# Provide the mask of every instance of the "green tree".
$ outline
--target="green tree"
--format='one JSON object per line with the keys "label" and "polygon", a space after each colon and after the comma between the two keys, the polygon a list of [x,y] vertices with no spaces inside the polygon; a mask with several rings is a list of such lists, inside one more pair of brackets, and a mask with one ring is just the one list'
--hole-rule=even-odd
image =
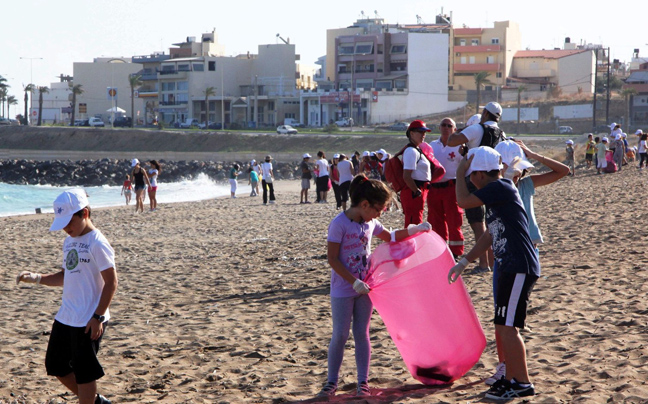
{"label": "green tree", "polygon": [[7,117],[10,117],[10,106],[19,104],[18,103],[18,99],[15,96],[11,95],[10,94],[7,98],[6,102],[7,104]]}
{"label": "green tree", "polygon": [[143,82],[141,79],[142,76],[138,74],[134,74],[134,75],[129,76],[129,84],[131,92],[131,127],[133,127],[135,121],[134,108],[134,94],[135,90],[141,86],[142,86]]}
{"label": "green tree", "polygon": [[485,84],[489,84],[492,82],[488,78],[490,75],[490,73],[482,71],[475,74],[474,77],[476,88],[477,97],[476,102],[476,106],[475,111],[479,114],[479,107],[481,103],[481,89]]}
{"label": "green tree", "polygon": [[625,123],[625,127],[629,132],[631,123],[630,120],[630,103],[631,97],[637,94],[637,90],[633,88],[627,87],[623,89],[622,88],[621,95],[624,97],[625,101],[625,116],[626,118]]}
{"label": "green tree", "polygon": [[69,82],[69,88],[72,93],[72,109],[71,120],[70,125],[74,125],[75,118],[76,104],[76,96],[84,93],[84,89],[83,89],[81,84],[74,85],[72,82]]}
{"label": "green tree", "polygon": [[49,93],[49,88],[46,86],[39,86],[38,88],[39,98],[38,102],[39,108],[37,126],[41,126],[42,122],[42,118],[43,98],[43,94],[45,93]]}
{"label": "green tree", "polygon": [[8,94],[8,88],[6,87],[0,87],[0,114],[3,118],[5,116],[4,113],[4,107]]}
{"label": "green tree", "polygon": [[216,88],[214,87],[208,87],[204,90],[205,98],[204,102],[205,106],[204,105],[205,113],[205,128],[207,128],[209,119],[208,120],[209,115],[208,104],[208,97],[216,95]]}
{"label": "green tree", "polygon": [[29,84],[23,88],[25,93],[24,98],[24,112],[23,125],[29,125],[29,115],[28,108],[29,94],[33,92],[34,86],[33,84]]}
{"label": "green tree", "polygon": [[520,126],[521,106],[521,93],[527,91],[527,90],[526,86],[522,85],[520,85],[517,89],[517,121],[516,134],[519,135],[520,133],[520,129],[519,131]]}

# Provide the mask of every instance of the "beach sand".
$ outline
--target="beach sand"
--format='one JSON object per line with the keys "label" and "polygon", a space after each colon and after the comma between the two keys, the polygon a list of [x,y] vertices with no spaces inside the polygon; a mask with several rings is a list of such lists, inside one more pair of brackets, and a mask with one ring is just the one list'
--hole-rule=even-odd
{"label": "beach sand", "polygon": [[[334,204],[299,205],[299,181],[279,181],[276,205],[262,206],[260,197],[239,197],[188,203],[162,204],[157,212],[134,215],[134,206],[95,210],[92,219],[114,246],[120,285],[111,308],[112,317],[99,354],[107,375],[99,381],[99,391],[117,403],[254,403],[311,402],[325,381],[331,325],[328,290],[330,269],[326,260],[326,230],[336,212]],[[648,173],[640,173],[633,167],[616,174],[596,176],[594,169],[537,190],[535,199],[536,213],[546,241],[540,248],[542,275],[534,291],[528,317],[529,330],[524,331],[530,374],[539,394],[531,402],[648,402],[648,355],[648,231],[645,224]],[[63,232],[49,233],[51,214],[0,218],[0,242],[3,247],[0,269],[0,402],[60,403],[77,400],[53,378],[46,375],[43,362],[51,325],[60,303],[61,289],[22,284],[18,288],[13,280],[19,271],[56,272],[60,267]],[[378,313],[374,313],[371,329],[372,355],[370,376],[373,397],[355,400],[355,365],[350,337],[340,375],[340,391],[334,402],[464,403],[485,401],[483,379],[491,375],[497,362],[494,345],[490,273],[463,276],[489,342],[479,362],[461,379],[448,387],[425,387],[410,376]],[[380,219],[385,226],[402,226],[400,212],[389,212]],[[474,241],[468,226],[464,225],[468,248]]]}

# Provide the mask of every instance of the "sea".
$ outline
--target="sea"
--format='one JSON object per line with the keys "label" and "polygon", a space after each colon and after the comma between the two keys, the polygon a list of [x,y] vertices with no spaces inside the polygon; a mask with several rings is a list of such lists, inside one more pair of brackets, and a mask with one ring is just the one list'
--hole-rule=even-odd
{"label": "sea", "polygon": [[[10,216],[30,214],[36,214],[36,209],[40,209],[42,213],[53,213],[52,203],[61,192],[76,188],[83,188],[89,197],[90,207],[95,208],[125,205],[125,198],[121,194],[121,186],[96,186],[84,187],[37,185],[17,185],[0,183],[0,216]],[[230,188],[229,184],[216,183],[205,174],[201,174],[194,179],[171,183],[158,182],[157,200],[159,205],[170,203],[206,200],[230,195]],[[250,195],[251,190],[249,185],[239,185],[237,193]],[[134,206],[135,193],[133,192],[130,206]],[[145,210],[148,205],[148,196],[145,202]]]}

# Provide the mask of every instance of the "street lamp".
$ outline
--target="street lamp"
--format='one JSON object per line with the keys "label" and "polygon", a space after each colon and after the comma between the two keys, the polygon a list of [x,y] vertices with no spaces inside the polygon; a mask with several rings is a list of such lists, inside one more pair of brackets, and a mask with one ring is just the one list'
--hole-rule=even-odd
{"label": "street lamp", "polygon": [[[32,88],[30,100],[30,114],[32,109],[33,111],[33,60],[43,60],[43,58],[41,57],[20,57],[20,59],[25,60],[29,60],[30,62],[30,83],[28,84],[32,84]],[[29,120],[29,117],[24,118]]]}

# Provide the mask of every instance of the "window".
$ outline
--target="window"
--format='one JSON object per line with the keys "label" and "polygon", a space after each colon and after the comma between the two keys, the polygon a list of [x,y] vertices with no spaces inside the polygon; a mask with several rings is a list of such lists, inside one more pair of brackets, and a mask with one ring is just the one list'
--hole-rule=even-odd
{"label": "window", "polygon": [[374,72],[374,64],[372,63],[365,63],[361,64],[356,64],[355,71],[355,73],[370,73]]}
{"label": "window", "polygon": [[339,46],[338,53],[340,55],[352,55],[354,52],[354,45],[352,44],[342,44]]}
{"label": "window", "polygon": [[492,38],[491,40],[491,44],[499,44],[500,42],[499,43],[499,38]]}
{"label": "window", "polygon": [[392,82],[390,81],[376,81],[376,87],[374,87],[378,90],[384,89],[391,90],[392,88]]}
{"label": "window", "polygon": [[190,71],[190,65],[188,64],[179,64],[178,67],[178,71]]}
{"label": "window", "polygon": [[471,41],[471,45],[474,46],[478,46],[479,44],[479,39],[472,39]]}
{"label": "window", "polygon": [[466,46],[466,39],[460,39],[459,44],[461,46]]}
{"label": "window", "polygon": [[162,82],[162,91],[175,91],[175,82]]}
{"label": "window", "polygon": [[319,104],[318,100],[309,100],[309,105],[319,105]]}
{"label": "window", "polygon": [[211,71],[215,71],[216,69],[216,65],[215,61],[209,61],[208,64],[208,70]]}
{"label": "window", "polygon": [[177,82],[177,90],[180,91],[187,91],[188,89],[188,82],[186,81],[179,81],[181,82]]}
{"label": "window", "polygon": [[496,72],[496,78],[502,78],[502,72]]}
{"label": "window", "polygon": [[467,59],[464,55],[463,57],[461,57],[460,62],[461,64],[465,64],[467,63]]}
{"label": "window", "polygon": [[384,45],[382,44],[378,44],[377,47],[377,53],[379,54],[383,54],[384,52]]}
{"label": "window", "polygon": [[270,111],[274,111],[275,107],[275,105],[274,101],[269,101],[268,104],[268,108]]}
{"label": "window", "polygon": [[486,58],[486,62],[487,64],[491,64],[495,63],[495,59],[494,56],[487,56]]}
{"label": "window", "polygon": [[193,63],[192,65],[193,71],[204,71],[204,64],[200,63]]}
{"label": "window", "polygon": [[403,89],[407,88],[407,80],[404,79],[394,80],[394,85],[396,89]]}
{"label": "window", "polygon": [[294,119],[296,118],[296,114],[294,113],[285,113],[285,118],[290,118]]}
{"label": "window", "polygon": [[382,63],[378,63],[377,67],[377,71],[378,73],[382,73],[384,69],[384,64]]}
{"label": "window", "polygon": [[475,58],[474,56],[470,56],[469,59],[469,64],[475,64]]}
{"label": "window", "polygon": [[175,69],[173,65],[163,65],[162,67],[161,74],[170,74],[175,73]]}
{"label": "window", "polygon": [[182,93],[178,94],[177,93],[175,98],[177,103],[181,103],[184,104],[188,103],[188,94]]}
{"label": "window", "polygon": [[355,54],[373,54],[373,43],[369,42],[367,43],[356,43],[355,48]]}
{"label": "window", "polygon": [[391,53],[394,54],[402,54],[406,53],[407,46],[403,44],[404,45],[392,45],[391,48]]}
{"label": "window", "polygon": [[407,62],[394,62],[390,63],[390,69],[392,72],[395,71],[406,71],[407,69]]}
{"label": "window", "polygon": [[350,88],[350,82],[348,81],[340,81],[339,85],[339,89],[345,89]]}
{"label": "window", "polygon": [[350,72],[350,69],[347,69],[347,65],[345,64],[338,64],[338,73],[346,73]]}
{"label": "window", "polygon": [[356,80],[356,88],[368,90],[372,88],[373,86],[373,80],[369,79],[364,79],[360,80]]}

